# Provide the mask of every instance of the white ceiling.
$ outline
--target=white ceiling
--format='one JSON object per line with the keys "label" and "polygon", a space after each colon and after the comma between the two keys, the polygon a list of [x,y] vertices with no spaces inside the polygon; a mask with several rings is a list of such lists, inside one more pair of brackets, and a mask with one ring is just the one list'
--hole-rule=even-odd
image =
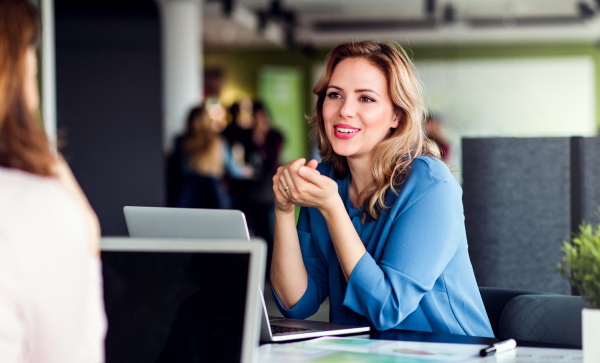
{"label": "white ceiling", "polygon": [[[371,39],[378,40],[393,39],[402,43],[421,44],[520,42],[592,42],[600,40],[600,0],[397,0],[279,0],[280,16],[271,16],[266,23],[266,27],[261,30],[258,12],[268,13],[272,8],[273,0],[232,0],[233,10],[230,16],[224,14],[222,0],[204,0],[203,15],[203,37],[206,48],[281,47],[287,45],[285,13],[293,13],[296,20],[292,33],[295,43],[300,45],[327,46],[348,40]],[[433,11],[427,11],[427,3],[433,3]],[[587,16],[582,15],[581,6],[588,9]]]}

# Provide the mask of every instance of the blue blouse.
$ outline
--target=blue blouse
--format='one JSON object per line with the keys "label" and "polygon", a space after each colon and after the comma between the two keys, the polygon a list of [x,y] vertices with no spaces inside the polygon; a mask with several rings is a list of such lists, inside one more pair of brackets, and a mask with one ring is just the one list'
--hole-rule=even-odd
{"label": "blue blouse", "polygon": [[324,217],[316,208],[301,208],[297,228],[303,259],[308,275],[308,286],[303,296],[293,308],[285,310],[274,291],[276,304],[286,318],[304,319],[314,314],[325,299],[330,296],[330,321],[338,323],[370,325],[378,330],[399,329],[488,337],[494,337],[478,288],[468,253],[462,202],[462,190],[444,163],[431,157],[418,157],[412,162],[409,176],[396,193],[389,192],[386,201],[390,209],[383,210],[377,220],[366,219],[361,224],[361,212],[364,208],[354,209],[349,197],[349,174],[343,179],[336,179],[330,163],[320,164],[318,170],[338,183],[338,189],[354,226],[367,251],[355,267],[347,284],[343,275]]}

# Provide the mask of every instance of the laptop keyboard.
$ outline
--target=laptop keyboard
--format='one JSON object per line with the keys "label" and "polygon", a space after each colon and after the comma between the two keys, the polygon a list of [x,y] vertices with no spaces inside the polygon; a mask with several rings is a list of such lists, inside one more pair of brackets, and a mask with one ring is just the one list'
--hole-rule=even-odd
{"label": "laptop keyboard", "polygon": [[300,328],[292,327],[288,327],[275,325],[271,325],[271,330],[273,335],[278,334],[285,334],[301,332],[311,330],[309,329]]}

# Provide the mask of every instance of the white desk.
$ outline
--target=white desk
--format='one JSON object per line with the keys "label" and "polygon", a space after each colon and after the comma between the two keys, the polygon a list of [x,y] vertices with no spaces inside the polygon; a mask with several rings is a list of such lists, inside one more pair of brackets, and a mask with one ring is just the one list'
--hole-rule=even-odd
{"label": "white desk", "polygon": [[272,344],[262,345],[259,350],[259,362],[264,363],[294,362],[301,363],[307,362],[322,363],[419,363],[452,362],[489,363],[495,362],[518,363],[553,363],[582,362],[582,351],[578,349],[562,349],[548,348],[518,347],[514,350],[485,358],[479,357],[479,351],[488,345],[476,344],[442,343],[388,340],[370,340],[368,335],[344,338],[340,337],[330,337],[300,342],[285,344]]}

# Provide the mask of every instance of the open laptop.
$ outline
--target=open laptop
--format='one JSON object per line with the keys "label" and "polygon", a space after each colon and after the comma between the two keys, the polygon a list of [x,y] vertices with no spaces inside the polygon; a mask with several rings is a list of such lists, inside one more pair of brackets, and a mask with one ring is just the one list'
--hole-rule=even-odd
{"label": "open laptop", "polygon": [[266,246],[263,240],[215,239],[206,240],[151,238],[103,238],[100,243],[103,263],[104,295],[109,328],[106,339],[106,363],[137,362],[194,362],[198,361],[248,363],[256,361],[259,338],[258,323],[260,318],[257,304],[259,288],[264,282],[264,273]]}
{"label": "open laptop", "polygon": [[258,294],[262,304],[260,342],[278,342],[305,339],[320,337],[324,336],[341,335],[369,332],[371,327],[365,326],[355,326],[351,325],[307,320],[292,319],[268,317],[266,306],[262,292]]}
{"label": "open laptop", "polygon": [[244,213],[238,210],[210,209],[176,208],[154,207],[124,206],[124,213],[128,231],[131,237],[166,237],[171,238],[175,237],[182,238],[241,238],[250,239],[250,237]]}
{"label": "open laptop", "polygon": [[[178,237],[211,238],[217,236],[223,238],[243,238],[243,234],[248,232],[246,221],[242,212],[234,210],[196,209],[145,207],[131,207],[125,206],[124,210],[130,237]],[[351,334],[355,333],[368,332],[370,327],[306,320],[275,318],[268,317],[266,306],[262,292],[260,294],[261,328],[260,340],[266,342],[289,341],[323,336]],[[207,223],[196,221],[200,218],[213,221],[213,223]],[[227,219],[222,221],[215,220],[220,216]],[[183,222],[178,218],[184,218]]]}

